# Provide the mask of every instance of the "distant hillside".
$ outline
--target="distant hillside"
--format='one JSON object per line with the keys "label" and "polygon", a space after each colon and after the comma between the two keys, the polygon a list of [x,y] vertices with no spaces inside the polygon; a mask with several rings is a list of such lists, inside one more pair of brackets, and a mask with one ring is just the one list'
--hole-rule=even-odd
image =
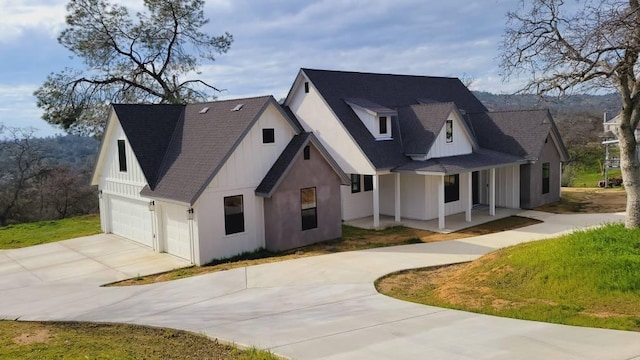
{"label": "distant hillside", "polygon": [[611,117],[617,115],[621,106],[619,95],[614,93],[603,95],[590,95],[582,94],[569,96],[560,100],[549,97],[542,99],[535,95],[500,95],[479,91],[473,93],[489,110],[493,111],[523,109],[549,109],[559,129],[565,143],[569,147],[576,145],[599,141],[599,136],[602,132],[602,124],[605,111]]}
{"label": "distant hillside", "polygon": [[619,95],[614,93],[603,95],[592,95],[582,94],[569,96],[560,100],[556,98],[550,97],[541,98],[536,95],[502,95],[494,94],[487,92],[477,91],[473,94],[491,111],[522,109],[549,109],[553,115],[564,113],[581,113],[598,114],[602,117],[605,111],[611,114],[617,114],[621,106]]}

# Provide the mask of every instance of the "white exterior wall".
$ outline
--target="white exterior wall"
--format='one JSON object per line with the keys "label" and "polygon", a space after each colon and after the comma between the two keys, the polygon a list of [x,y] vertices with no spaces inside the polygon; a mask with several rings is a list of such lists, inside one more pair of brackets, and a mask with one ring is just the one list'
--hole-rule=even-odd
{"label": "white exterior wall", "polygon": [[158,226],[159,239],[161,239],[159,246],[160,251],[166,252],[171,254],[188,260],[192,260],[192,247],[196,239],[191,233],[191,221],[188,220],[187,215],[188,206],[181,205],[155,200],[155,210]]}
{"label": "white exterior wall", "polygon": [[[255,189],[295,134],[294,130],[275,107],[270,105],[264,112],[227,161],[194,205],[194,233],[199,240],[199,247],[196,251],[196,262],[201,265],[216,259],[229,257],[247,251],[251,251],[265,246],[264,233],[263,198],[255,196]],[[243,195],[245,231],[237,234],[225,235],[223,197],[236,195]],[[275,128],[275,143],[269,144],[262,144],[262,128]]]}
{"label": "white exterior wall", "polygon": [[459,173],[459,182],[460,190],[459,195],[459,200],[453,202],[445,203],[445,215],[450,215],[465,212],[465,199],[471,196],[468,188],[466,185],[472,175],[469,173]]}
{"label": "white exterior wall", "polygon": [[[390,216],[395,216],[395,173],[392,174],[379,176],[380,200],[380,214]],[[402,185],[402,178],[401,183]]]}
{"label": "white exterior wall", "polygon": [[343,221],[348,221],[365,217],[372,216],[373,214],[373,191],[364,191],[362,186],[363,180],[362,181],[363,176],[361,174],[361,191],[357,193],[351,193],[351,186],[341,186],[341,195],[342,217]]}
{"label": "white exterior wall", "polygon": [[404,218],[419,220],[424,220],[427,218],[426,211],[427,206],[425,202],[426,196],[425,176],[412,174],[401,174],[401,178],[400,182],[401,186],[401,207],[401,217]]}
{"label": "white exterior wall", "polygon": [[510,208],[520,208],[520,176],[519,165],[512,166],[506,167],[496,169],[496,206]]}
{"label": "white exterior wall", "polygon": [[449,115],[448,120],[453,120],[453,141],[449,143],[446,142],[446,126],[443,127],[437,137],[427,155],[427,159],[431,158],[435,158],[468,154],[472,154],[472,142],[464,128],[461,120],[454,111]]}
{"label": "white exterior wall", "polygon": [[286,103],[307,131],[312,131],[335,160],[344,172],[348,174],[375,174],[375,170],[363,153],[341,123],[336,117],[310,82],[309,87],[309,93],[305,93],[303,83],[308,80],[301,74],[297,79],[291,94]]}
{"label": "white exterior wall", "polygon": [[[108,233],[112,231],[111,226],[111,219],[109,207],[109,197],[112,196],[122,197],[147,203],[150,199],[141,197],[139,193],[147,183],[141,168],[134,154],[114,111],[112,112],[109,129],[105,137],[105,142],[103,145],[104,158],[101,164],[101,168],[97,169],[98,177],[98,186],[102,193],[102,198],[99,203],[100,207],[101,221],[101,226],[103,231]],[[119,167],[118,151],[117,140],[125,140],[125,151],[127,166],[127,172],[120,172]]]}

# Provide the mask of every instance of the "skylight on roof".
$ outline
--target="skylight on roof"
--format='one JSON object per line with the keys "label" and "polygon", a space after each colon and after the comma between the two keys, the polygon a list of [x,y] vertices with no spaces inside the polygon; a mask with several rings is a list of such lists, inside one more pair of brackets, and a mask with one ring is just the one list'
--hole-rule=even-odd
{"label": "skylight on roof", "polygon": [[200,114],[204,114],[208,112],[209,108],[210,107],[206,107],[202,108],[199,112]]}
{"label": "skylight on roof", "polygon": [[243,108],[244,104],[239,104],[235,106],[231,111],[239,111]]}

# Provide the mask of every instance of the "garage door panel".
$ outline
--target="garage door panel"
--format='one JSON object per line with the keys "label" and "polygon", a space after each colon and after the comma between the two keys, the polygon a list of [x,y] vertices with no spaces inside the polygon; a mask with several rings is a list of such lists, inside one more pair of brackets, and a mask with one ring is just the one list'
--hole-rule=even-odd
{"label": "garage door panel", "polygon": [[125,198],[109,196],[109,207],[111,214],[111,232],[115,234],[138,242],[151,247],[153,246],[153,232],[151,216],[146,202]]}
{"label": "garage door panel", "polygon": [[186,214],[186,208],[178,206],[165,205],[162,210],[163,222],[163,227],[164,249],[166,252],[186,259],[190,259],[190,247],[189,226]]}

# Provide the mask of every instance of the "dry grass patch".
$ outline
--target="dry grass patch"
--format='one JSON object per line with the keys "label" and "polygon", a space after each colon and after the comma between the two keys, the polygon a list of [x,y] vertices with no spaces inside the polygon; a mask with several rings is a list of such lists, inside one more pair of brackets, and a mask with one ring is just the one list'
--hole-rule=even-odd
{"label": "dry grass patch", "polygon": [[280,358],[268,352],[255,349],[240,350],[234,346],[222,344],[203,335],[170,329],[121,324],[106,324],[63,322],[28,322],[0,321],[0,358],[5,359],[163,359],[260,360],[274,360]]}
{"label": "dry grass patch", "polygon": [[375,231],[343,225],[343,238],[323,242],[279,253],[274,253],[263,250],[242,254],[233,258],[217,260],[205,266],[195,266],[147,276],[138,277],[111,284],[108,286],[118,286],[139,285],[172,280],[218,271],[280,261],[334,253],[408,244],[452,240],[509,230],[540,223],[538,220],[515,216],[511,216],[449,234],[444,234],[399,226]]}
{"label": "dry grass patch", "polygon": [[626,211],[626,193],[624,188],[603,189],[601,188],[573,188],[563,187],[561,193],[561,201],[539,207],[536,210],[560,214],[577,213],[609,213],[622,212]]}

